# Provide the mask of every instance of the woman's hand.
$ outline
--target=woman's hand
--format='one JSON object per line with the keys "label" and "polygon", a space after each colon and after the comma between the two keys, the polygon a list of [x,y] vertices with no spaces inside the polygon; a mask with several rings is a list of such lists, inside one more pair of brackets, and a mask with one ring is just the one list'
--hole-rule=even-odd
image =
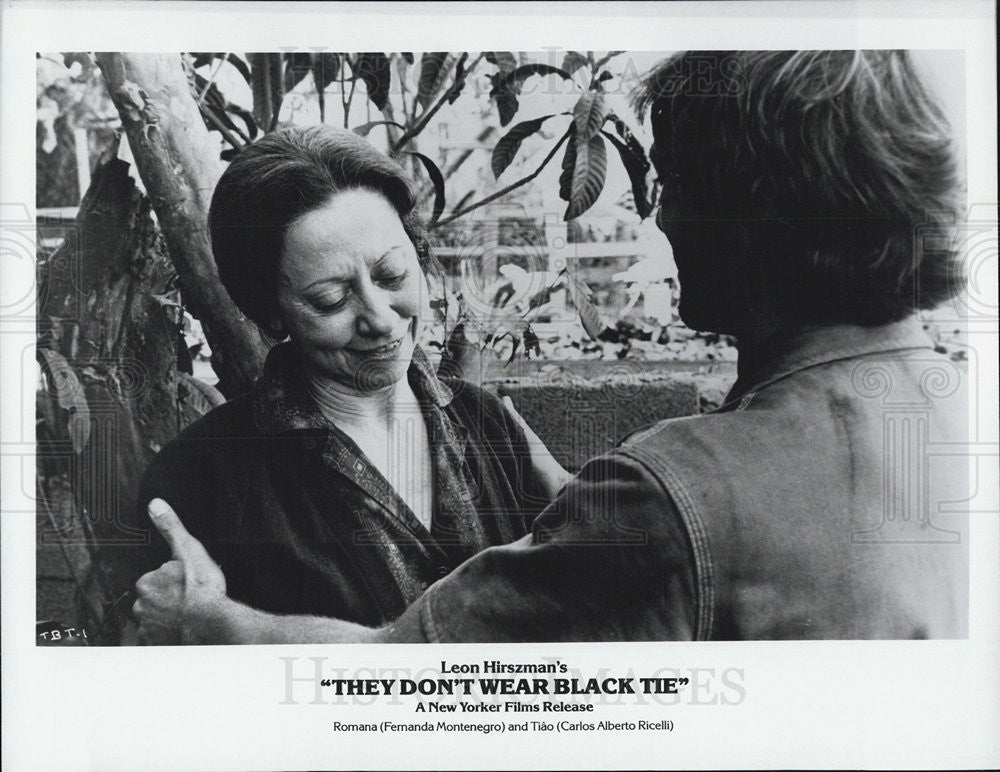
{"label": "woman's hand", "polygon": [[524,420],[514,407],[513,403],[509,396],[503,396],[502,401],[504,406],[509,415],[521,428],[525,434],[531,455],[531,460],[535,475],[549,500],[555,499],[558,493],[562,488],[574,475],[564,469],[548,450],[544,443]]}
{"label": "woman's hand", "polygon": [[139,624],[139,640],[145,644],[217,643],[225,619],[227,604],[233,604],[226,596],[226,584],[221,569],[211,558],[200,542],[188,533],[172,508],[163,499],[154,499],[149,503],[148,510],[152,522],[168,542],[174,558],[140,578],[136,585],[138,599],[133,607],[133,613]]}

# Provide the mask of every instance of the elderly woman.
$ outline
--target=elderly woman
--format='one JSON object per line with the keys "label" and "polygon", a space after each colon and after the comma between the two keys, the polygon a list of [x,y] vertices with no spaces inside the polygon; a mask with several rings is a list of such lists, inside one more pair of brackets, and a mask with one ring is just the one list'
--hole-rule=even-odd
{"label": "elderly woman", "polygon": [[[415,216],[413,192],[401,167],[354,134],[325,127],[274,132],[244,150],[228,167],[214,193],[209,218],[213,250],[222,282],[245,315],[279,343],[270,351],[261,376],[251,391],[211,411],[164,448],[150,465],[141,487],[140,506],[165,499],[225,573],[229,595],[263,611],[334,616],[366,624],[384,624],[399,615],[426,587],[484,548],[513,541],[529,532],[530,522],[554,490],[532,470],[524,431],[496,398],[465,382],[437,377],[417,343],[428,303],[424,268],[430,256]],[[169,556],[160,542],[155,564]]]}
{"label": "elderly woman", "polygon": [[156,521],[174,545],[185,579],[156,578],[170,591],[154,616],[166,627],[181,625],[188,640],[206,642],[415,642],[967,638],[969,575],[969,469],[965,455],[969,421],[964,373],[933,349],[914,313],[952,298],[962,287],[961,264],[950,235],[958,190],[950,129],[907,54],[901,51],[737,52],[680,53],[659,66],[646,82],[641,103],[651,108],[655,165],[665,185],[657,220],[673,247],[681,288],[680,317],[697,329],[735,334],[739,344],[738,380],[721,408],[710,414],[661,422],[636,433],[607,455],[588,463],[532,524],[532,536],[483,551],[439,581],[392,624],[374,629],[331,619],[273,617],[226,598],[218,571],[168,512]]}

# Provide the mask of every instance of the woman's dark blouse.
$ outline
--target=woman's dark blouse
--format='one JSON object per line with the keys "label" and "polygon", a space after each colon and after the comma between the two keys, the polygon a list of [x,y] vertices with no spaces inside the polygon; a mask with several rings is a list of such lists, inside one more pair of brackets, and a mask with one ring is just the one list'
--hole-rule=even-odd
{"label": "woman's dark blouse", "polygon": [[[431,584],[486,547],[508,543],[530,532],[531,521],[546,503],[531,472],[525,437],[495,397],[462,380],[437,378],[421,350],[416,351],[407,377],[421,404],[431,451],[435,496],[431,529],[425,528],[349,437],[323,419],[305,392],[301,367],[291,343],[274,347],[253,390],[211,411],[168,444],[151,463],[142,482],[139,505],[144,514],[148,500],[159,496],[171,504],[191,534],[201,541],[224,572],[230,597],[267,612],[330,616],[374,626],[393,620]],[[158,535],[143,568],[158,565],[170,556]]]}

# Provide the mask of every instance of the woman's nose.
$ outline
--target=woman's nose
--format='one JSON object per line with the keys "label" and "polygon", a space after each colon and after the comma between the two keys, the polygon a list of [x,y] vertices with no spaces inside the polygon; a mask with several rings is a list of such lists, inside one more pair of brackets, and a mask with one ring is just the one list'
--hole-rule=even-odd
{"label": "woman's nose", "polygon": [[399,316],[392,307],[391,294],[374,288],[365,294],[363,310],[357,318],[357,328],[360,333],[369,336],[388,335],[398,328]]}

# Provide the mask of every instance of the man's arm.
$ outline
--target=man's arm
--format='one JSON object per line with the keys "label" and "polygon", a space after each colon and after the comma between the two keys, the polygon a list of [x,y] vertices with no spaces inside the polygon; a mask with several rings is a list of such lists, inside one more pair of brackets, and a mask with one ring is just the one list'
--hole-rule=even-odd
{"label": "man's arm", "polygon": [[296,643],[376,643],[390,636],[395,640],[398,634],[388,628],[370,628],[337,619],[299,615],[277,615],[259,611],[225,597],[216,606],[206,608],[202,621],[189,627],[200,640],[189,640],[193,643],[262,644]]}
{"label": "man's arm", "polygon": [[[535,520],[532,534],[516,542],[483,551],[433,585],[408,611],[426,639],[435,642],[511,642],[644,640],[692,640],[697,623],[697,589],[693,551],[682,520],[669,494],[644,465],[620,450],[590,461]],[[413,627],[408,625],[398,631],[382,630],[378,640],[400,643]]]}
{"label": "man's arm", "polygon": [[134,610],[147,642],[168,642],[173,628],[184,643],[457,642],[583,640],[691,640],[697,622],[693,554],[685,529],[669,495],[640,463],[619,453],[592,460],[536,520],[532,534],[512,544],[483,551],[431,587],[392,625],[375,629],[327,618],[266,614],[226,598],[223,574],[164,502],[152,502],[149,514],[172,548],[176,559],[139,581],[140,598]]}

